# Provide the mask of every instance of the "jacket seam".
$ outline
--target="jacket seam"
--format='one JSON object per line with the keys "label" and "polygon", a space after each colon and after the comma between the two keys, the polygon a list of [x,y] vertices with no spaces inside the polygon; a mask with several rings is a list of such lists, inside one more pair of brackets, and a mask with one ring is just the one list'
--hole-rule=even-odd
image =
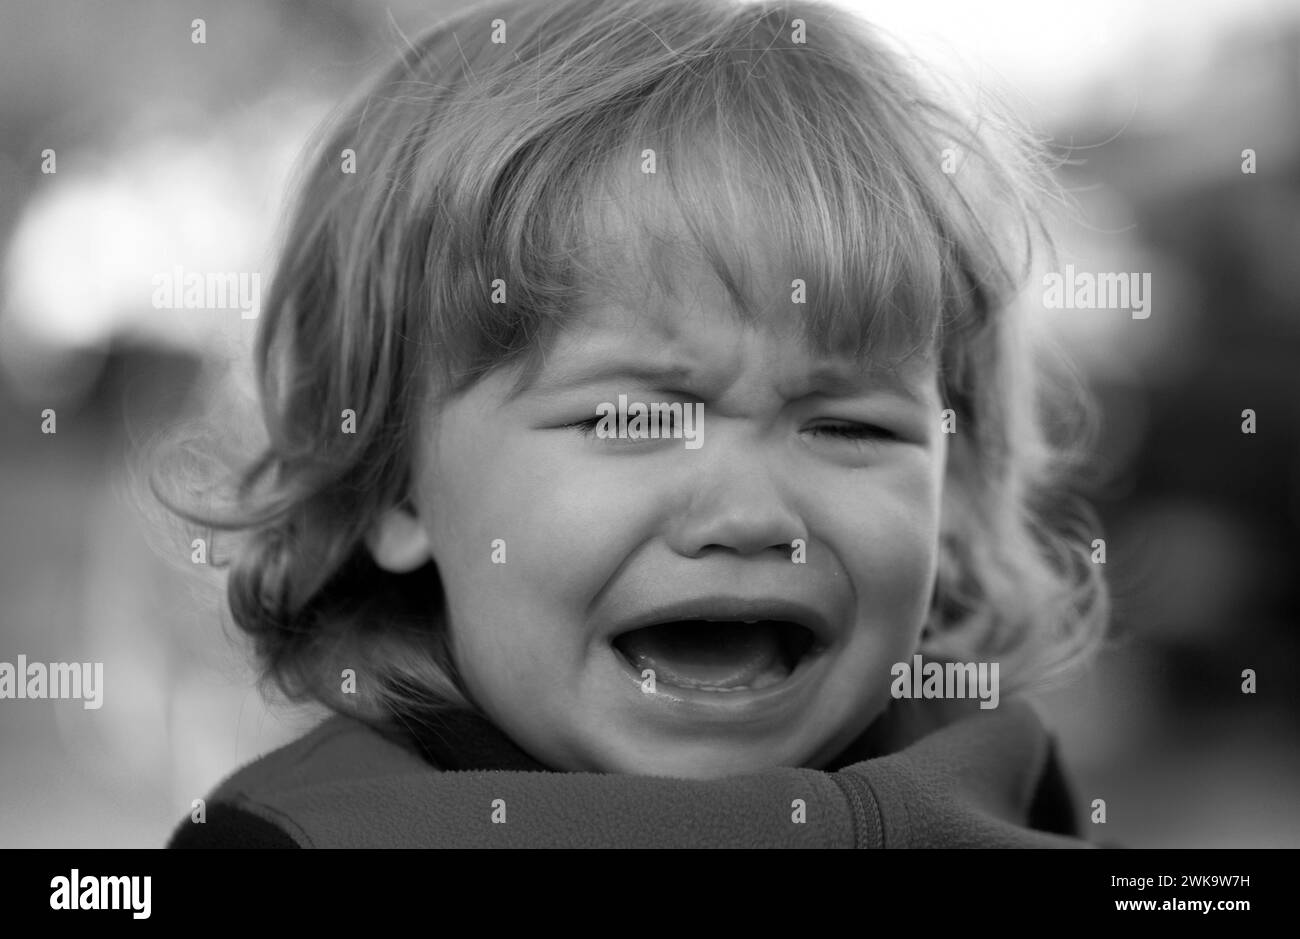
{"label": "jacket seam", "polygon": [[239,794],[227,802],[251,813],[280,828],[302,848],[312,848],[316,847],[308,833],[292,817],[267,803],[256,800],[244,794]]}
{"label": "jacket seam", "polygon": [[[879,802],[868,780],[844,771],[831,773],[832,778],[844,793],[850,805],[853,828],[853,847],[861,849],[876,847],[867,843],[867,832],[873,829],[880,832],[881,846],[884,846],[884,825],[879,810]],[[872,811],[866,806],[868,801],[874,809],[875,825],[871,825]]]}

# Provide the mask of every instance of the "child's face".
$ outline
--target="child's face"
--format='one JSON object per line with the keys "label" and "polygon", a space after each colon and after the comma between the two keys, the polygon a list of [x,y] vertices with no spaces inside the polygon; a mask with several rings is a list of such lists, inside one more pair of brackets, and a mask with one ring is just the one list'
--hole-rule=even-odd
{"label": "child's face", "polygon": [[[705,778],[781,765],[814,767],[838,755],[887,705],[891,666],[915,651],[931,597],[937,557],[940,493],[946,457],[934,363],[918,360],[876,386],[849,362],[815,361],[797,337],[793,321],[747,326],[730,317],[724,288],[703,272],[680,291],[683,300],[640,304],[596,303],[549,349],[537,380],[518,398],[507,400],[515,372],[496,372],[441,409],[415,470],[416,523],[405,528],[436,561],[445,589],[453,654],[474,701],[522,747],[556,768]],[[702,445],[692,450],[680,439],[605,439],[568,425],[593,419],[601,402],[617,403],[621,394],[630,402],[703,402]],[[774,280],[768,296],[789,296],[789,281]],[[633,628],[684,619],[632,635]],[[653,694],[643,675],[655,671]],[[699,619],[742,621],[728,626]]]}

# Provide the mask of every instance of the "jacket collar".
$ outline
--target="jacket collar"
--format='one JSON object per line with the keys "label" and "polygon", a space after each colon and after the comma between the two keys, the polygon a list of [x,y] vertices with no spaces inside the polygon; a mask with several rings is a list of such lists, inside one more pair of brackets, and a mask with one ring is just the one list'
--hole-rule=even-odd
{"label": "jacket collar", "polygon": [[471,771],[494,770],[548,772],[549,768],[526,753],[489,720],[474,710],[444,710],[429,717],[420,724],[408,727],[409,734],[425,759],[439,769],[455,771]]}
{"label": "jacket collar", "polygon": [[[525,752],[491,721],[476,711],[460,709],[437,712],[420,723],[407,726],[408,735],[426,760],[438,769],[454,771],[519,771],[550,772],[555,771]],[[823,769],[833,771],[860,761],[896,752],[959,716],[952,707],[940,707],[944,702],[925,702],[926,708],[906,700],[895,700],[873,724]]]}

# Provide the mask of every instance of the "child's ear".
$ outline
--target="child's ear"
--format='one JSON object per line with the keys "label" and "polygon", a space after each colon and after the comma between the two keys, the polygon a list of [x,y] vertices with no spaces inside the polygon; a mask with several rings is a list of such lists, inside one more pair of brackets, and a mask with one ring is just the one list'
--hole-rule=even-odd
{"label": "child's ear", "polygon": [[428,536],[410,500],[404,500],[401,504],[389,508],[374,523],[366,535],[365,542],[375,562],[380,568],[393,573],[406,573],[419,568],[432,559]]}

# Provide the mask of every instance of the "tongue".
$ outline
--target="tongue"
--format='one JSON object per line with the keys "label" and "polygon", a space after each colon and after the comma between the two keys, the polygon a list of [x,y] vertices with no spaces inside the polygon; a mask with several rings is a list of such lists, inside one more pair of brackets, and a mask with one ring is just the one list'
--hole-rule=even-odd
{"label": "tongue", "polygon": [[753,690],[779,683],[789,675],[777,625],[768,621],[752,624],[697,621],[684,621],[640,629],[620,637],[619,646],[637,670],[653,669],[657,681],[680,687],[720,691]]}

